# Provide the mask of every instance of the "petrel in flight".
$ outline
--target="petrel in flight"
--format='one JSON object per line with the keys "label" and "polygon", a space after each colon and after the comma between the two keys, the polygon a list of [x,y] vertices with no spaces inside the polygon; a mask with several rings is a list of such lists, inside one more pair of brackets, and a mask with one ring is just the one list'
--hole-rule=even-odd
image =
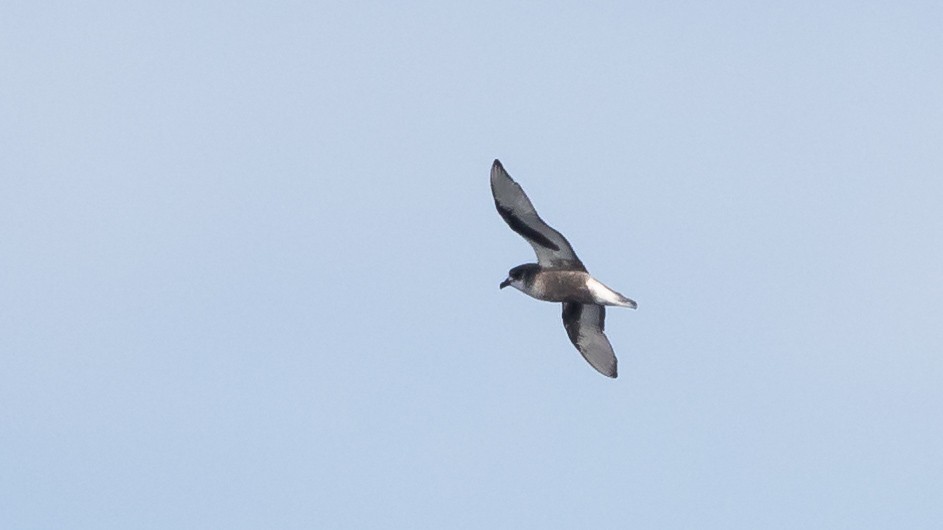
{"label": "petrel in flight", "polygon": [[553,302],[562,302],[562,316],[565,329],[571,341],[591,366],[604,375],[613,378],[617,377],[617,360],[611,345],[604,332],[605,305],[637,308],[636,302],[609,288],[591,276],[564,236],[543,221],[519,184],[512,179],[497,158],[491,169],[491,188],[498,212],[512,230],[524,237],[536,252],[538,263],[527,263],[510,269],[508,276],[500,285],[501,290],[509,285],[536,299]]}

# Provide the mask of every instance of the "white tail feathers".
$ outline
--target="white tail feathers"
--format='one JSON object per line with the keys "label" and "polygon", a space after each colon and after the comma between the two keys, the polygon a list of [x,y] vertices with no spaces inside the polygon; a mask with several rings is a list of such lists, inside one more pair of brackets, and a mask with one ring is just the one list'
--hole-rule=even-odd
{"label": "white tail feathers", "polygon": [[638,307],[636,302],[609,288],[594,278],[590,277],[587,281],[587,286],[594,299],[597,304],[624,307],[628,307],[634,309]]}

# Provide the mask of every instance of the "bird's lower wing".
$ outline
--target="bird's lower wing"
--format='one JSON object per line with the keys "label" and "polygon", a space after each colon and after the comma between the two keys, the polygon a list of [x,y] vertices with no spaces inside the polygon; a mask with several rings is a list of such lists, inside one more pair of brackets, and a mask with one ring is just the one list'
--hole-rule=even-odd
{"label": "bird's lower wing", "polygon": [[571,341],[590,365],[602,374],[612,378],[617,378],[617,360],[612,347],[604,332],[605,308],[601,305],[566,302],[563,305],[562,319],[567,333]]}

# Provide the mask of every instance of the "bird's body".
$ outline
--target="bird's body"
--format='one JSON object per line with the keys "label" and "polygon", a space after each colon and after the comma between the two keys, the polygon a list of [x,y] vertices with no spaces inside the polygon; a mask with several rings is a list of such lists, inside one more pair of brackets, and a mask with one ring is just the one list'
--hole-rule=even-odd
{"label": "bird's body", "polygon": [[594,278],[587,272],[575,270],[541,270],[538,264],[525,264],[526,271],[520,282],[513,279],[507,284],[538,300],[553,302],[570,302],[627,307],[635,307],[634,302],[606,286]]}
{"label": "bird's body", "polygon": [[504,169],[499,161],[495,159],[491,173],[491,187],[497,210],[508,225],[530,243],[538,256],[538,263],[528,263],[512,268],[500,288],[511,286],[534,298],[545,301],[562,303],[564,326],[570,339],[587,361],[599,372],[613,378],[617,377],[617,361],[610,343],[604,333],[605,305],[637,308],[635,302],[604,285],[590,275],[565,238],[541,219],[523,190]]}

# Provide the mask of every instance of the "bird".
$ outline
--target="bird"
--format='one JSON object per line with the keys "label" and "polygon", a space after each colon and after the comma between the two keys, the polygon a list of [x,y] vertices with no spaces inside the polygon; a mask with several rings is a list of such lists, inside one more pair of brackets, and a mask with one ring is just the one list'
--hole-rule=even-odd
{"label": "bird", "polygon": [[491,189],[497,211],[512,230],[522,236],[534,248],[538,263],[527,263],[511,268],[506,279],[499,284],[500,289],[511,286],[538,300],[562,303],[562,320],[569,339],[589,364],[600,373],[611,378],[618,377],[617,360],[613,348],[604,332],[605,306],[615,306],[637,309],[637,302],[613,290],[591,276],[565,237],[543,221],[520,185],[512,179],[499,160],[495,159],[492,166],[490,178]]}

